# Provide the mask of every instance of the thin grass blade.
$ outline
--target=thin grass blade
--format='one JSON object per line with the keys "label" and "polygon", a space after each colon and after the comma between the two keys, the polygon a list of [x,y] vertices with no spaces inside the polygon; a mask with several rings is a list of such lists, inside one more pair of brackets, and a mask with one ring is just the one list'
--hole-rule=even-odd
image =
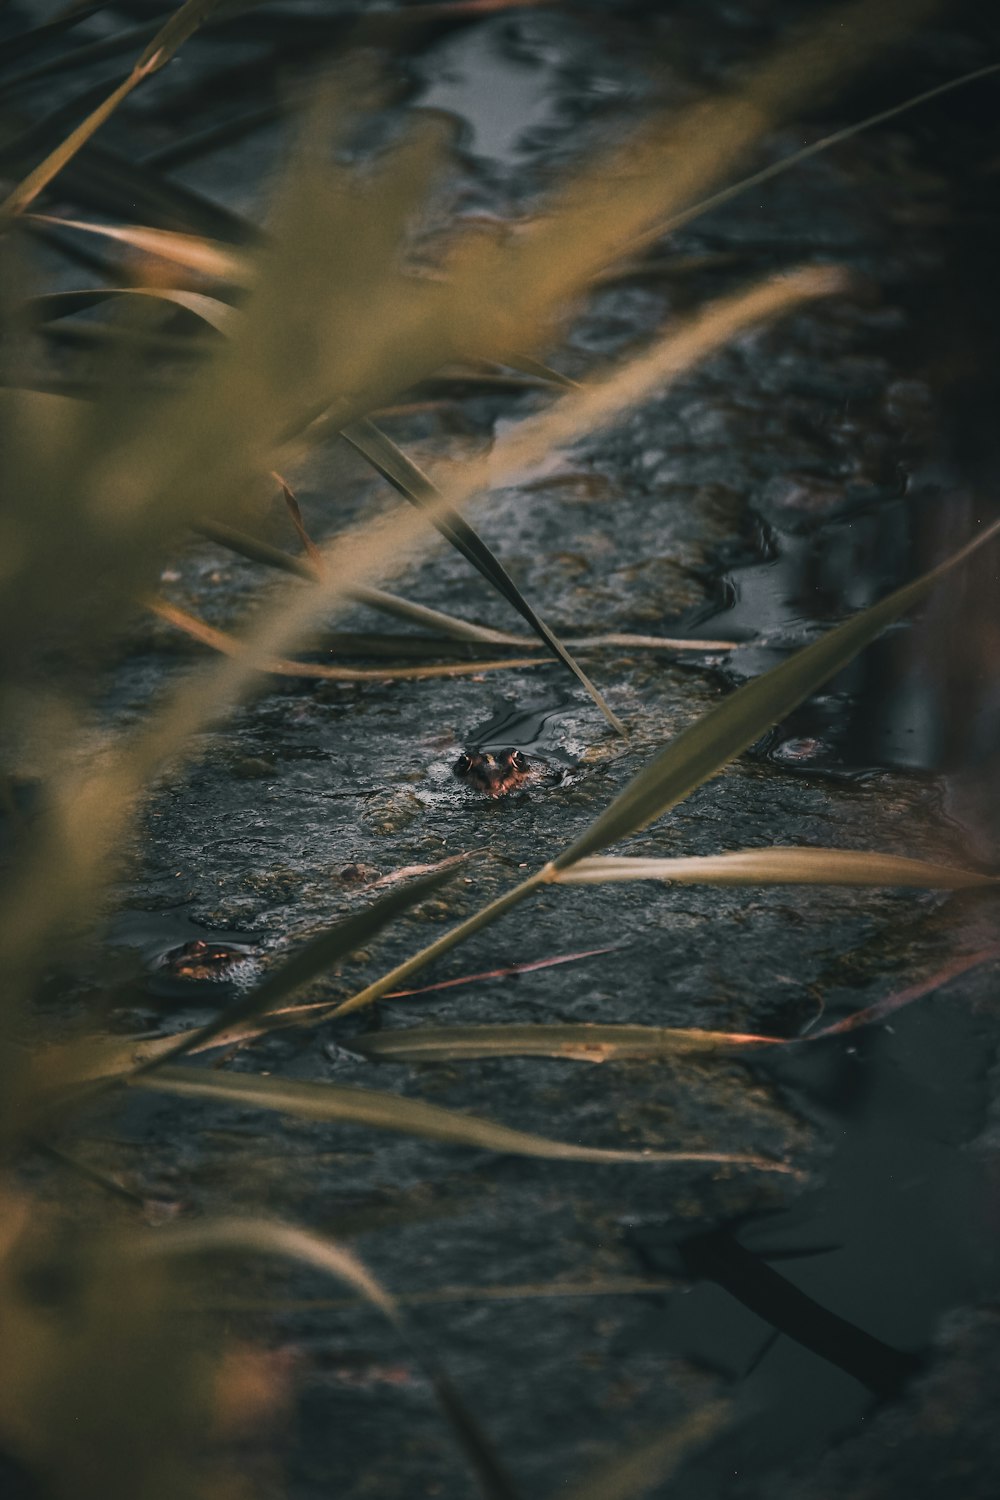
{"label": "thin grass blade", "polygon": [[[272,675],[344,682],[385,681],[389,679],[410,680],[425,680],[477,675],[483,672],[517,668],[529,668],[547,663],[553,659],[533,656],[477,660],[420,666],[386,665],[380,668],[352,668],[316,663],[299,662],[283,658],[261,657],[258,663],[258,671]],[[149,609],[156,615],[213,650],[234,657],[243,655],[245,647],[237,638],[212,626],[165,600],[154,598],[147,601]]]}
{"label": "thin grass blade", "polygon": [[648,240],[674,232],[688,223],[724,205],[735,198],[762,185],[807,160],[857,135],[942,95],[999,72],[1000,63],[993,63],[974,70],[910,97],[897,104],[845,127],[803,147],[787,156],[672,215],[635,242],[637,247]]}
{"label": "thin grass blade", "polygon": [[340,1085],[294,1081],[246,1074],[225,1074],[171,1067],[128,1080],[129,1084],[185,1097],[229,1101],[242,1107],[255,1107],[319,1121],[347,1123],[420,1136],[441,1142],[527,1157],[598,1164],[714,1162],[748,1166],[756,1169],[794,1175],[797,1170],[784,1162],[746,1153],[639,1150],[588,1147],[528,1133],[411,1098]]}
{"label": "thin grass blade", "polygon": [[413,1027],[400,1031],[378,1031],[351,1039],[350,1048],[380,1062],[466,1061],[497,1057],[541,1057],[599,1063],[611,1060],[706,1054],[756,1044],[774,1042],[773,1038],[690,1028],[664,1028],[625,1024],[621,1025],[540,1023],[536,1024],[436,1027]]}
{"label": "thin grass blade", "polygon": [[958,889],[999,884],[1000,877],[952,866],[878,852],[802,847],[777,847],[686,858],[659,858],[598,856],[581,859],[555,877],[558,884],[588,884],[636,880],[727,885],[789,884],[904,887],[939,889]]}
{"label": "thin grass blade", "polygon": [[624,735],[625,729],[588,676],[524,597],[500,562],[479,535],[457,511],[441,509],[442,494],[429,478],[370,419],[362,419],[342,429],[343,437],[374,466],[392,486],[419,508],[429,509],[434,526],[519,613],[548,647],[579,680],[607,720],[618,733]]}
{"label": "thin grass blade", "polygon": [[[374,587],[358,585],[345,589],[345,595],[359,603],[401,619],[426,627],[458,640],[525,649],[536,649],[533,638],[516,636],[476,624]],[[295,557],[251,534],[229,525],[205,520],[194,529],[202,535],[253,561],[314,581],[320,576],[312,563],[306,558]]]}
{"label": "thin grass blade", "polygon": [[104,123],[142,79],[133,72],[16,186],[0,206],[0,225],[21,212],[40,194]]}
{"label": "thin grass blade", "polygon": [[24,215],[26,221],[60,229],[70,229],[102,237],[128,246],[144,255],[153,255],[204,275],[247,286],[252,279],[251,260],[221,242],[189,234],[137,225],[106,225],[39,214]]}
{"label": "thin grass blade", "polygon": [[[136,62],[135,71],[143,77],[151,75],[163,67],[180,47],[203,23],[223,0],[186,0],[159,30]],[[232,12],[233,5],[229,2],[226,7]]]}
{"label": "thin grass blade", "polygon": [[216,298],[192,290],[158,287],[122,287],[106,286],[43,294],[32,299],[25,304],[27,311],[42,319],[59,319],[116,297],[143,297],[171,303],[191,313],[221,333],[228,333],[237,310]]}

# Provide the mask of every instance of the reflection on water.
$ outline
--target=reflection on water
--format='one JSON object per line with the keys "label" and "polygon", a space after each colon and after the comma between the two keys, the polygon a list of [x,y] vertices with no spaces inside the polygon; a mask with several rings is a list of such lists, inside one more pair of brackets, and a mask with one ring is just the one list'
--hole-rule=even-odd
{"label": "reflection on water", "polygon": [[517,46],[508,24],[478,26],[454,36],[435,50],[433,79],[414,100],[422,107],[436,109],[456,117],[462,124],[462,144],[470,153],[502,163],[515,163],[520,155],[519,144],[525,133],[551,121],[559,93],[552,87],[552,63],[537,47],[529,49]]}
{"label": "reflection on water", "polygon": [[[1000,626],[995,585],[996,558],[975,559],[945,583],[920,619],[895,625],[812,699],[761,741],[757,750],[788,770],[850,776],[885,768],[949,773],[966,787],[992,776],[1000,735],[1000,690],[995,669]],[[861,513],[834,519],[804,534],[770,532],[767,555],[730,569],[723,580],[728,606],[697,622],[700,628],[749,642],[722,669],[734,686],[761,673],[838,620],[870,604],[944,556],[993,518],[987,507],[931,488]],[[985,844],[977,852],[991,858]]]}
{"label": "reflection on water", "polygon": [[1000,1295],[1000,1267],[996,1255],[996,1172],[989,1155],[970,1148],[988,1109],[987,1074],[993,1055],[988,1022],[943,997],[898,1015],[893,1024],[795,1049],[779,1049],[765,1067],[807,1112],[822,1117],[837,1144],[821,1187],[786,1213],[672,1242],[667,1227],[641,1226],[631,1235],[643,1261],[660,1272],[684,1269],[695,1281],[689,1294],[670,1298],[662,1319],[666,1347],[728,1376],[738,1401],[738,1422],[671,1492],[684,1500],[728,1494],[733,1477],[752,1480],[780,1461],[820,1454],[838,1435],[860,1428],[877,1397],[891,1396],[918,1366],[943,1311]]}

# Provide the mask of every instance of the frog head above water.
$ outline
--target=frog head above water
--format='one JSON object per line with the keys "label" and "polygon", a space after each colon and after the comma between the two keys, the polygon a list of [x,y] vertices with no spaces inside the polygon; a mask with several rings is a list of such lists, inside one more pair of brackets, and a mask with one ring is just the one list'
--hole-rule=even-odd
{"label": "frog head above water", "polygon": [[494,799],[508,794],[522,787],[537,776],[539,768],[517,748],[508,748],[495,753],[475,750],[466,751],[454,763],[453,772],[457,779],[470,788]]}

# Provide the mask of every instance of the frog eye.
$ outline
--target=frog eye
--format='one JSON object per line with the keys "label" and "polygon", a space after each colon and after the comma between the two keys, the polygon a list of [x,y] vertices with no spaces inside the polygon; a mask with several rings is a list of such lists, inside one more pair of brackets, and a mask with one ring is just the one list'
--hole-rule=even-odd
{"label": "frog eye", "polygon": [[462,775],[468,772],[471,766],[471,757],[467,754],[462,754],[456,761],[454,765],[454,770],[455,774]]}
{"label": "frog eye", "polygon": [[528,765],[527,760],[523,753],[516,749],[509,749],[505,754],[504,758],[509,765],[518,770],[526,770]]}

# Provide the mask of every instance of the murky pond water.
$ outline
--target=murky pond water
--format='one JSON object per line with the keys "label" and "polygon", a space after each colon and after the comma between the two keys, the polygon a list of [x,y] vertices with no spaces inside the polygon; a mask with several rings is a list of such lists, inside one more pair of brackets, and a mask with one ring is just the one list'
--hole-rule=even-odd
{"label": "murky pond water", "polygon": [[[350,1238],[394,1292],[444,1296],[413,1314],[510,1466],[519,1494],[548,1495],[600,1459],[723,1393],[734,1397],[734,1423],[678,1479],[677,1496],[793,1496],[819,1453],[850,1435],[867,1495],[892,1500],[879,1424],[919,1405],[955,1427],[939,1372],[996,1368],[997,1335],[984,1311],[941,1346],[942,1316],[998,1299],[996,964],[982,963],[884,1024],[763,1055],[603,1064],[531,1059],[374,1065],[352,1044],[362,1031],[475,1021],[623,1021],[799,1037],[817,1021],[852,1012],[997,941],[989,897],[880,891],[621,886],[548,891],[429,970],[419,984],[485,973],[484,981],[381,1003],[374,1015],[255,1043],[223,1061],[236,1071],[386,1088],[573,1142],[763,1153],[801,1168],[809,1181],[729,1167],[587,1167],[522,1160],[212,1106],[141,1096],[91,1121],[93,1139],[139,1193],[189,1214],[262,1208]],[[953,393],[920,350],[919,308],[955,241],[958,191],[922,153],[923,129],[900,124],[687,228],[663,249],[690,261],[684,276],[638,275],[598,290],[552,360],[575,376],[749,274],[821,255],[854,265],[882,287],[882,304],[849,299],[744,338],[605,436],[578,443],[539,483],[494,494],[470,513],[482,535],[563,635],[676,633],[742,642],[734,653],[602,652],[588,666],[632,736],[616,741],[590,702],[553,665],[440,682],[269,683],[150,804],[143,853],[119,889],[107,947],[126,957],[111,1023],[150,1031],[194,1023],[335,917],[365,908],[396,872],[469,851],[468,873],[316,988],[339,999],[502,891],[572,839],[653,752],[722,694],[930,563],[986,519],[952,430]],[[634,852],[665,855],[783,844],[835,845],[996,864],[999,850],[983,790],[996,747],[995,617],[975,605],[995,558],[933,605],[922,623],[897,627],[746,757],[635,841]],[[491,17],[432,41],[398,70],[413,105],[455,115],[462,125],[443,195],[458,213],[522,205],[545,177],[638,100],[716,78],[765,23],[758,6],[593,6],[581,13]],[[295,1348],[304,1388],[287,1457],[292,1495],[464,1495],[467,1485],[427,1386],[367,1312],[320,1306],[321,1282],[268,1268],[245,1275],[243,1291],[280,1307],[267,1321],[233,1308],[226,1326]],[[484,438],[540,397],[472,386],[461,396],[392,417],[391,434],[418,457]],[[255,567],[201,541],[170,567],[171,596],[222,625],[262,586]],[[280,143],[271,125],[179,169],[177,181],[249,212]],[[384,497],[354,454],[330,446],[302,474],[299,500],[317,535]],[[455,553],[439,550],[401,580],[406,595],[505,629],[516,624]],[[513,747],[562,773],[495,803],[466,794],[451,773],[461,751]],[[184,653],[159,623],[119,663],[110,711],[120,722],[141,709]],[[934,43],[916,44],[894,86],[900,97],[934,72]],[[601,948],[615,951],[503,978],[496,971]],[[360,608],[343,628],[373,634],[385,624]],[[984,43],[957,37],[941,56],[979,54]],[[971,1411],[971,1453],[988,1451]],[[528,1287],[507,1301],[476,1292]]]}

